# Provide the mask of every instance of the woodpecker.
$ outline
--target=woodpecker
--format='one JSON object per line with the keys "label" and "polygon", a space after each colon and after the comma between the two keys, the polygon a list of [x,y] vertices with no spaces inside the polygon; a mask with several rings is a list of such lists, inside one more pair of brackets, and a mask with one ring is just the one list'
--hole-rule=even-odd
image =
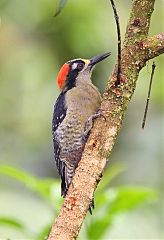
{"label": "woodpecker", "polygon": [[[110,56],[110,53],[106,53],[94,57],[89,60],[79,58],[79,59],[70,60],[63,65],[58,74],[57,78],[57,82],[61,92],[54,106],[53,118],[52,123],[52,131],[54,150],[54,155],[57,168],[59,174],[61,178],[61,194],[64,198],[66,195],[76,168],[81,158],[84,147],[93,124],[93,120],[99,115],[98,111],[100,106],[101,100],[101,96],[97,88],[92,84],[91,77],[92,71],[95,65],[99,62]],[[92,203],[89,209],[91,213],[91,207],[94,207],[94,203],[92,200]]]}

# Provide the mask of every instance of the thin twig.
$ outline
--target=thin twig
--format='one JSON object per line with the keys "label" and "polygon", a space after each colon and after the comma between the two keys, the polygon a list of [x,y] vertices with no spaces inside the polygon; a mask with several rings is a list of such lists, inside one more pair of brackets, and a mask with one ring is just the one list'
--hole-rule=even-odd
{"label": "thin twig", "polygon": [[154,61],[152,65],[152,69],[151,76],[149,86],[147,99],[145,108],[143,120],[142,125],[142,129],[144,129],[146,120],[146,118],[148,110],[149,103],[151,90],[153,78],[156,65],[155,66],[155,62]]}
{"label": "thin twig", "polygon": [[117,79],[115,83],[116,86],[120,85],[121,71],[121,33],[120,28],[119,19],[116,8],[114,1],[115,0],[110,0],[111,2],[111,3],[113,10],[116,23],[117,29],[118,46],[118,66],[117,75]]}

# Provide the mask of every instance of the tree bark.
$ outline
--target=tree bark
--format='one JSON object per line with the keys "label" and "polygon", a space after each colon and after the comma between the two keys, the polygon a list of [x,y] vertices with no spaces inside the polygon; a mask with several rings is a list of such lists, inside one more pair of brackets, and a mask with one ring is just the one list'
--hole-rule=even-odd
{"label": "tree bark", "polygon": [[137,79],[140,71],[145,65],[147,61],[163,53],[164,53],[164,32],[148,38],[148,32],[150,24],[151,15],[153,11],[155,0],[133,0],[133,2],[129,21],[127,26],[123,48],[121,54],[121,84],[116,87],[115,83],[117,76],[117,65],[116,65],[112,75],[109,80],[103,95],[103,100],[101,106],[101,110],[106,119],[105,121],[103,117],[96,119],[92,130],[84,150],[82,158],[77,169],[71,185],[60,212],[51,230],[48,240],[71,240],[76,239],[78,235],[92,199],[93,194],[96,188],[98,183],[101,179],[106,163],[109,158],[119,130],[121,128],[123,117],[135,89]]}

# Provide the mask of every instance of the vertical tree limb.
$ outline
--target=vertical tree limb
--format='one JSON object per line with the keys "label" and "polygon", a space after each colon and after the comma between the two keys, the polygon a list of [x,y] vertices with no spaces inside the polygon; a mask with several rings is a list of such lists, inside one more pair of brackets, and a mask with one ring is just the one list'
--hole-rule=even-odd
{"label": "vertical tree limb", "polygon": [[155,0],[134,0],[133,3],[129,21],[127,26],[126,31],[124,44],[125,48],[127,45],[134,44],[136,41],[144,39],[147,37],[150,25],[150,21],[152,13],[154,9],[154,6]]}
{"label": "vertical tree limb", "polygon": [[124,114],[129,103],[135,88],[140,69],[144,67],[147,60],[164,53],[164,35],[160,34],[147,39],[151,16],[153,9],[155,0],[134,0],[132,6],[129,23],[128,22],[123,50],[122,51],[121,72],[122,70],[121,79],[121,84],[116,88],[113,84],[117,78],[116,66],[106,88],[101,106],[101,110],[106,118],[106,125],[103,116],[96,120],[88,140],[81,160],[77,169],[71,185],[60,212],[53,226],[50,234],[48,240],[75,240],[78,235],[89,206],[91,202],[93,193],[97,186],[97,185],[101,178],[107,161],[111,153],[112,148],[115,142],[118,132],[121,127]]}

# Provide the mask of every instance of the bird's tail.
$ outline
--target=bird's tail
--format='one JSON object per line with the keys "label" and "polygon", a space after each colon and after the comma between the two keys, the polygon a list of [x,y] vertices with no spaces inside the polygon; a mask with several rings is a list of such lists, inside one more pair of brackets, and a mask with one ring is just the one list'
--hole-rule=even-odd
{"label": "bird's tail", "polygon": [[64,198],[66,196],[67,192],[72,180],[74,174],[75,168],[73,165],[70,165],[66,164],[68,165],[65,164],[63,168],[63,172],[62,170],[63,173],[61,177],[62,178],[61,187],[61,194]]}
{"label": "bird's tail", "polygon": [[[74,174],[75,168],[76,167],[65,165],[63,169],[63,172],[61,186],[61,196],[65,197],[67,193],[68,189],[70,185]],[[92,211],[93,211],[95,206],[94,203],[94,194],[92,200],[92,201],[89,207],[89,211],[92,216]]]}

